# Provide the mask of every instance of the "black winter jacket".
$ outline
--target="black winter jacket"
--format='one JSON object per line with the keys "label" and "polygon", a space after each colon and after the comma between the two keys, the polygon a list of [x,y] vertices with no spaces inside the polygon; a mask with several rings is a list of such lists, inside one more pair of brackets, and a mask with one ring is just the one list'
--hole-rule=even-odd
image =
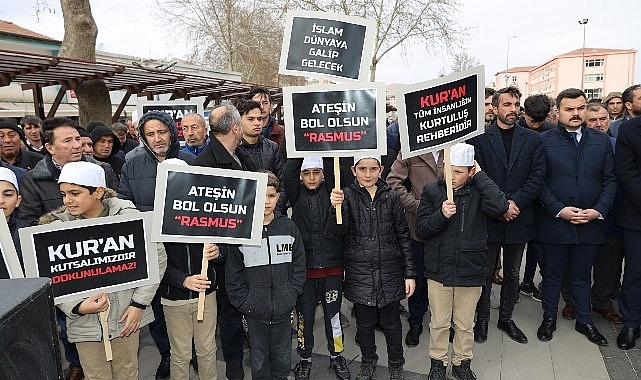
{"label": "black winter jacket", "polygon": [[417,214],[417,235],[425,241],[424,259],[425,263],[425,277],[447,286],[482,286],[485,282],[485,268],[487,264],[487,243],[486,216],[496,218],[504,214],[509,209],[505,195],[493,181],[482,171],[475,174],[473,178],[460,188],[454,191],[454,200],[458,211],[449,219],[444,216],[441,210],[442,204],[446,199],[446,186],[442,179],[437,183],[426,185],[423,190]]}
{"label": "black winter jacket", "polygon": [[405,217],[405,210],[398,195],[380,178],[376,184],[377,188],[373,201],[367,190],[359,185],[357,181],[344,189],[344,200],[342,206],[343,224],[336,225],[335,208],[331,209],[332,230],[339,236],[345,236],[344,259],[345,277],[343,290],[346,298],[351,302],[380,308],[405,298],[405,279],[416,277],[415,265],[411,248],[409,230]]}
{"label": "black winter jacket", "polygon": [[278,323],[290,319],[291,312],[294,308],[298,297],[302,292],[305,281],[305,255],[301,235],[292,220],[277,214],[271,223],[263,227],[261,246],[226,246],[226,290],[230,301],[240,312],[248,317],[255,318],[264,323]]}
{"label": "black winter jacket", "polygon": [[[201,273],[203,252],[203,244],[164,243],[167,255],[167,267],[158,290],[161,297],[170,300],[186,300],[198,298],[199,294],[184,287],[183,285],[185,278],[192,275]],[[215,290],[216,274],[213,263],[219,263],[223,261],[222,255],[211,261],[208,267],[207,276],[211,283],[210,288],[204,293],[209,294]]]}
{"label": "black winter jacket", "polygon": [[325,181],[316,189],[310,190],[299,180],[303,159],[288,159],[284,171],[284,180],[292,210],[291,218],[301,233],[306,253],[306,268],[329,268],[343,265],[343,239],[331,233],[328,229],[329,219],[336,217],[330,215],[330,195],[333,183],[333,175],[332,170],[326,169]]}

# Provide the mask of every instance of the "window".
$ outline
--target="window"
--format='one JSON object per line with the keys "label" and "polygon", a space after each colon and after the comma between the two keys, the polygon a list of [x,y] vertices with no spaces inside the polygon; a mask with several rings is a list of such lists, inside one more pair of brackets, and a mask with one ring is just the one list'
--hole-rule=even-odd
{"label": "window", "polygon": [[515,83],[517,82],[517,76],[512,76],[512,82]]}
{"label": "window", "polygon": [[599,98],[603,95],[602,94],[603,89],[601,88],[598,88],[594,89],[585,89],[584,91],[588,100],[592,99]]}
{"label": "window", "polygon": [[590,60],[585,60],[585,67],[600,67],[604,66],[604,59],[588,59]]}
{"label": "window", "polygon": [[604,74],[589,74],[585,75],[585,82],[591,83],[592,82],[602,82],[604,79]]}

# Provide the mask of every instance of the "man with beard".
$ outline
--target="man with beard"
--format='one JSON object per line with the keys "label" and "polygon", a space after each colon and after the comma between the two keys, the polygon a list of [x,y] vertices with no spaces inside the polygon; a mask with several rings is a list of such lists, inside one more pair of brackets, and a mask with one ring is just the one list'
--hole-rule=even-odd
{"label": "man with beard", "polygon": [[503,283],[501,289],[498,328],[506,332],[510,338],[520,343],[527,343],[527,337],[516,325],[512,319],[513,310],[518,297],[520,267],[525,244],[535,237],[533,203],[542,187],[545,171],[540,134],[517,125],[521,94],[518,88],[511,86],[499,90],[491,97],[496,119],[485,131],[485,133],[474,138],[470,142],[475,148],[475,158],[479,165],[506,195],[509,205],[508,211],[499,218],[487,217],[488,248],[487,253],[488,261],[487,278],[477,305],[477,320],[474,330],[475,341],[479,343],[485,342],[487,338],[493,265],[502,249],[503,255]]}
{"label": "man with beard", "polygon": [[495,114],[494,113],[494,109],[492,103],[492,97],[496,92],[494,89],[486,87],[485,90],[484,113],[485,127],[489,127],[494,119]]}
{"label": "man with beard", "polygon": [[205,149],[209,142],[208,129],[204,117],[196,113],[191,113],[184,116],[181,121],[181,126],[186,144],[182,151],[189,153],[195,156],[197,156]]}
{"label": "man with beard", "polygon": [[614,173],[614,154],[609,137],[601,132],[585,127],[586,97],[583,91],[571,88],[562,91],[558,94],[556,102],[559,112],[557,127],[541,135],[545,156],[546,170],[545,181],[535,209],[537,237],[542,249],[542,292],[543,320],[537,331],[538,340],[545,342],[551,340],[555,331],[561,287],[566,264],[570,272],[571,298],[576,317],[575,330],[586,336],[590,342],[603,346],[609,344],[592,322],[590,294],[592,267],[599,248],[605,242],[605,219],[613,206],[617,191],[616,179]]}

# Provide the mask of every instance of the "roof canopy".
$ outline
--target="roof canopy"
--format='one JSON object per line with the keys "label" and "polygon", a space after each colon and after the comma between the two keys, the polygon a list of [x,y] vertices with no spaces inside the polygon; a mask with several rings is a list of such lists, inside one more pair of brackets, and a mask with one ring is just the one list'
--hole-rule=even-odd
{"label": "roof canopy", "polygon": [[[112,119],[117,120],[131,95],[145,96],[152,100],[154,95],[171,94],[170,99],[188,99],[199,96],[206,96],[203,109],[212,101],[216,103],[245,94],[256,84],[212,77],[103,62],[89,62],[72,59],[4,50],[0,50],[0,87],[9,85],[14,82],[22,84],[22,90],[32,89],[34,96],[34,107],[41,118],[54,116],[66,91],[75,88],[85,80],[102,79],[110,91],[118,90],[127,91]],[[47,115],[44,114],[41,88],[55,85],[61,86],[53,105]],[[274,87],[266,87],[275,99],[282,97],[281,89]]]}

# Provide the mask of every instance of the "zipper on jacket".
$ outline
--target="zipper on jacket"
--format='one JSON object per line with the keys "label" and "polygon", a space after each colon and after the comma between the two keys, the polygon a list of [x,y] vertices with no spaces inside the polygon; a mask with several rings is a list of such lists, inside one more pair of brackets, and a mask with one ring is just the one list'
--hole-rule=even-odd
{"label": "zipper on jacket", "polygon": [[274,291],[273,280],[272,265],[271,252],[270,247],[269,236],[267,232],[268,226],[264,226],[264,230],[266,238],[267,249],[268,255],[269,279],[270,283],[271,300],[270,319],[269,324],[272,324],[273,319],[274,315],[275,304],[274,299]]}

